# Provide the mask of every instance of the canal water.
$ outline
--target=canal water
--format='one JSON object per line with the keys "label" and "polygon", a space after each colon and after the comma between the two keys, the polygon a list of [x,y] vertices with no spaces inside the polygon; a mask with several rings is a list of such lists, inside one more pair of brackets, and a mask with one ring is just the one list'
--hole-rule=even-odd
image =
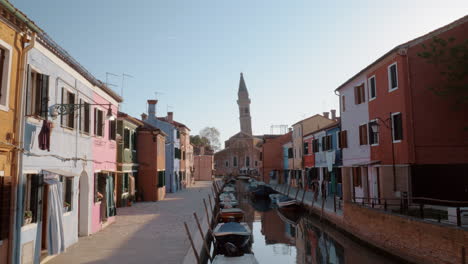
{"label": "canal water", "polygon": [[253,236],[252,250],[259,263],[271,264],[276,263],[321,264],[340,263],[353,264],[396,264],[400,262],[378,253],[353,240],[349,236],[322,222],[316,216],[308,214],[304,209],[295,210],[271,209],[269,200],[252,200],[247,190],[247,183],[237,181],[237,195],[240,202],[240,207],[245,213],[245,220],[252,230]]}

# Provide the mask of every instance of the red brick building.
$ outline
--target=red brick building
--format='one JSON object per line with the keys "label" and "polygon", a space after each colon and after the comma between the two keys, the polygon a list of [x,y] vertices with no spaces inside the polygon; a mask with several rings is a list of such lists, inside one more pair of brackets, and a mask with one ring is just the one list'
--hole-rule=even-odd
{"label": "red brick building", "polygon": [[138,128],[137,145],[137,157],[139,165],[138,175],[136,179],[137,191],[137,197],[143,201],[158,201],[164,199],[166,191],[165,182],[165,141],[166,135],[159,129],[145,123],[145,125]]}
{"label": "red brick building", "polygon": [[205,147],[194,147],[194,163],[193,161],[194,170],[193,174],[196,181],[211,181],[212,179],[214,167],[214,160],[213,151]]}
{"label": "red brick building", "polygon": [[275,184],[279,183],[278,181],[284,173],[283,166],[283,145],[287,142],[291,141],[292,137],[292,132],[282,135],[265,135],[262,147],[263,176],[262,180],[269,184],[271,180]]}

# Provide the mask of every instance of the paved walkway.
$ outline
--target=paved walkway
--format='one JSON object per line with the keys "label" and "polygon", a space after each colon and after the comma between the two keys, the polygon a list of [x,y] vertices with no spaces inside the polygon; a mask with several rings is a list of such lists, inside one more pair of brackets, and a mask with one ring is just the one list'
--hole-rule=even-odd
{"label": "paved walkway", "polygon": [[199,234],[192,212],[197,212],[198,218],[207,218],[202,198],[208,199],[208,194],[211,194],[211,182],[196,182],[195,186],[189,188],[176,193],[168,194],[163,201],[136,203],[131,207],[119,208],[116,222],[100,232],[88,237],[81,237],[79,242],[67,249],[65,253],[59,255],[48,262],[49,264],[102,263],[122,264],[133,263],[182,263],[185,256],[189,251],[190,243],[185,232],[184,221],[188,222],[192,235],[195,231]]}

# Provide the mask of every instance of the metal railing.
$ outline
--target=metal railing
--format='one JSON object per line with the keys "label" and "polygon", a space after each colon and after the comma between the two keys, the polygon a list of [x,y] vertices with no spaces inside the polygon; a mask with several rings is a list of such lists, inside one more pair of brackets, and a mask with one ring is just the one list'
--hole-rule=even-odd
{"label": "metal railing", "polygon": [[468,202],[443,200],[423,197],[414,197],[410,198],[406,197],[398,198],[382,198],[360,197],[353,197],[352,202],[353,202],[362,206],[369,207],[376,209],[380,209],[389,212],[414,217],[426,220],[435,221],[439,223],[452,224],[460,227],[463,226],[468,226],[468,219],[464,222],[464,217],[468,218],[468,209],[463,209],[463,207],[468,207]]}

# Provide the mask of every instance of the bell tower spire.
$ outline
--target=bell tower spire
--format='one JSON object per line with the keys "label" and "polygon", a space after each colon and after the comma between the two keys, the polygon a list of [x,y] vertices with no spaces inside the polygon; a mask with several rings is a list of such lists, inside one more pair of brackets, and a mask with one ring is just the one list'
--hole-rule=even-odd
{"label": "bell tower spire", "polygon": [[252,135],[251,117],[250,114],[250,103],[251,103],[245,82],[242,71],[240,74],[240,79],[238,93],[238,98],[237,103],[239,107],[240,130],[245,133],[249,135]]}

